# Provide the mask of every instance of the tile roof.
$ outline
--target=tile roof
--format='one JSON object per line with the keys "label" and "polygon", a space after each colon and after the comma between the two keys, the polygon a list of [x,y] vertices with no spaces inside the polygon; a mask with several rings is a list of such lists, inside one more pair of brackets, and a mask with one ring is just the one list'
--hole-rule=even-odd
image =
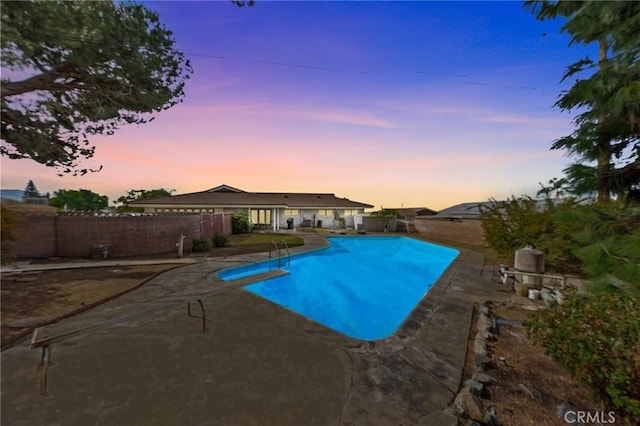
{"label": "tile roof", "polygon": [[330,193],[318,193],[252,192],[230,192],[225,184],[205,191],[138,201],[129,204],[135,206],[147,206],[168,205],[195,206],[248,207],[316,208],[373,208],[369,204],[352,201],[346,198],[340,198]]}
{"label": "tile roof", "polygon": [[[482,209],[485,208],[491,207],[493,203],[492,201],[485,201],[483,202],[471,202],[463,203],[449,207],[440,211],[435,215],[425,217],[430,219],[451,218],[456,218],[479,219],[482,213]],[[539,211],[543,211],[546,207],[547,200],[543,199],[535,200],[536,204],[536,209]],[[559,202],[559,200],[551,200],[555,203]]]}

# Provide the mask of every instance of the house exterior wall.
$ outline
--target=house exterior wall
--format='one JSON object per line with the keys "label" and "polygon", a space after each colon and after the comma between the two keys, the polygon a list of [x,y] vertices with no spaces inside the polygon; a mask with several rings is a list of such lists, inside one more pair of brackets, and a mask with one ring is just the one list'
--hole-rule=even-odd
{"label": "house exterior wall", "polygon": [[[330,210],[332,213],[335,209],[280,209],[279,220],[278,224],[280,228],[285,229],[287,228],[287,219],[292,218],[294,219],[294,227],[302,226],[307,220],[314,227],[329,228],[339,225],[338,221],[334,224],[335,217],[333,213],[330,215],[325,214],[321,215],[320,210]],[[337,209],[339,219],[344,219],[345,227],[354,228],[354,219],[355,215],[345,215],[344,213],[345,209]],[[285,210],[298,210],[298,215],[285,215]],[[351,210],[357,210],[359,215],[363,213],[365,209],[348,209]],[[319,222],[321,222],[321,226],[319,226]]]}
{"label": "house exterior wall", "polygon": [[[344,219],[344,226],[350,228],[355,228],[354,214],[345,214],[345,208],[339,209],[328,208],[324,209],[312,208],[285,208],[263,207],[244,208],[242,207],[225,207],[207,208],[183,206],[181,207],[171,207],[163,208],[145,207],[145,212],[169,214],[170,213],[183,213],[210,212],[230,214],[241,212],[248,215],[250,221],[252,220],[251,213],[252,210],[269,210],[271,215],[271,225],[275,225],[275,230],[288,228],[287,219],[293,218],[295,227],[303,226],[306,221],[310,221],[312,227],[316,227],[329,228],[340,225],[337,221],[334,225],[334,216],[333,211],[337,210],[339,214],[339,219]],[[364,214],[364,208],[358,209],[346,209],[351,211],[356,210],[358,215]],[[290,210],[297,210],[298,214],[293,215],[284,213]],[[332,214],[320,214],[320,210],[330,210]],[[320,221],[322,226],[317,226]]]}

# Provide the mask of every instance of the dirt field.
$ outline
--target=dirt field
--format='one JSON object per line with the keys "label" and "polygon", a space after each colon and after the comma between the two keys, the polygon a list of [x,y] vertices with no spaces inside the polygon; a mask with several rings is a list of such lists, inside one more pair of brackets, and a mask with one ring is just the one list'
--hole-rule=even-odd
{"label": "dirt field", "polygon": [[2,349],[27,335],[36,327],[83,311],[137,287],[153,276],[176,266],[170,264],[136,266],[87,268],[2,274],[1,295]]}
{"label": "dirt field", "polygon": [[[496,379],[496,383],[486,387],[481,398],[484,405],[494,404],[498,420],[504,425],[536,425],[540,424],[561,426],[569,424],[563,417],[562,406],[567,410],[607,413],[612,409],[590,398],[588,388],[578,380],[572,377],[556,362],[545,354],[542,347],[534,344],[527,336],[525,328],[517,326],[501,326],[495,340],[489,343],[488,348],[493,368],[486,372]],[[532,311],[526,310],[517,305],[494,306],[492,313],[497,316],[509,320],[526,321]],[[466,368],[464,378],[470,378],[475,367],[473,363],[473,343],[477,329],[473,328],[471,333],[468,347]],[[633,424],[617,415],[616,424]]]}

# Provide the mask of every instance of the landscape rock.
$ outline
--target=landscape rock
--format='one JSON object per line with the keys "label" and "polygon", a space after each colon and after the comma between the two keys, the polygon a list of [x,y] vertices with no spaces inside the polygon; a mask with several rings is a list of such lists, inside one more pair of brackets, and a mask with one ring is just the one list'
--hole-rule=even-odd
{"label": "landscape rock", "polygon": [[481,421],[484,419],[484,407],[482,401],[467,388],[463,388],[456,397],[454,401],[454,408],[456,412],[460,417],[467,418],[472,420]]}
{"label": "landscape rock", "polygon": [[494,406],[493,405],[489,405],[486,410],[485,413],[483,420],[483,424],[487,426],[501,426],[501,424],[497,417],[497,414]]}
{"label": "landscape rock", "polygon": [[440,411],[433,412],[419,419],[417,423],[418,426],[430,426],[434,425],[443,426],[458,426],[458,419],[455,415],[451,410],[447,408]]}
{"label": "landscape rock", "polygon": [[480,338],[476,338],[474,341],[474,351],[476,355],[487,355],[486,342],[484,339]]}
{"label": "landscape rock", "polygon": [[481,332],[489,332],[493,327],[493,322],[489,316],[488,315],[480,314],[479,318],[478,319],[478,331]]}
{"label": "landscape rock", "polygon": [[493,334],[488,330],[484,330],[482,331],[478,331],[476,334],[476,339],[481,338],[488,341],[492,341],[495,340],[495,335]]}
{"label": "landscape rock", "polygon": [[472,376],[472,380],[474,380],[483,384],[492,384],[497,383],[497,380],[482,369],[478,368],[473,374]]}
{"label": "landscape rock", "polygon": [[479,396],[482,392],[485,386],[481,383],[472,379],[467,379],[464,383],[464,387],[469,389],[474,395],[478,395]]}
{"label": "landscape rock", "polygon": [[491,358],[490,358],[486,355],[476,355],[474,359],[474,364],[478,367],[483,367],[491,364]]}

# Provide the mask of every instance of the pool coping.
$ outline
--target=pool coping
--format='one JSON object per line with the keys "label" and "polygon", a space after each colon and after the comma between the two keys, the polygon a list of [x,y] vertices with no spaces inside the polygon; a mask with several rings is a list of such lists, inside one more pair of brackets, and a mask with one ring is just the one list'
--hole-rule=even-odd
{"label": "pool coping", "polygon": [[[348,336],[321,323],[321,325],[339,334],[353,342],[347,350],[356,353],[369,353],[376,354],[396,352],[401,350],[420,333],[424,326],[428,324],[431,317],[441,302],[447,287],[450,285],[458,267],[464,264],[468,250],[427,241],[419,238],[414,238],[410,235],[386,234],[352,235],[334,235],[308,234],[304,235],[312,240],[314,235],[320,237],[324,240],[324,244],[320,244],[316,241],[310,241],[308,244],[315,247],[304,249],[308,246],[306,238],[303,246],[296,247],[295,253],[291,253],[291,257],[309,254],[314,252],[328,249],[331,245],[327,238],[357,238],[361,239],[372,238],[410,238],[416,241],[457,250],[458,254],[439,277],[430,287],[403,321],[391,335],[382,339],[366,340]],[[277,277],[278,276],[266,276],[262,273],[246,276],[231,280],[225,280],[218,277],[219,273],[225,270],[240,268],[253,264],[266,263],[278,258],[274,257],[258,262],[250,261],[218,270],[213,281],[226,287],[242,287]],[[284,307],[295,314],[316,322],[302,314],[291,309]],[[445,287],[441,288],[444,282]]]}

